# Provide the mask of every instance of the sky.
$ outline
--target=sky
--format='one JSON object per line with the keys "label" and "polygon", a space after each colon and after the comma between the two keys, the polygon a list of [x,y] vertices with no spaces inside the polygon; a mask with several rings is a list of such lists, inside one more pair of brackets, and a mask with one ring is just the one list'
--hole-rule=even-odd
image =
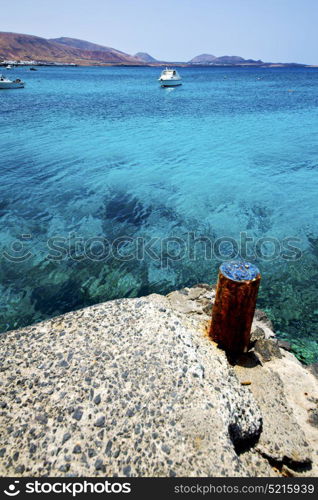
{"label": "sky", "polygon": [[50,38],[65,36],[82,39],[115,48],[131,54],[138,52],[147,52],[157,59],[172,61],[187,61],[203,52],[218,56],[227,55],[238,55],[242,57],[274,62],[296,62],[310,64],[318,64],[318,0],[0,0],[0,31],[9,31],[30,34]]}

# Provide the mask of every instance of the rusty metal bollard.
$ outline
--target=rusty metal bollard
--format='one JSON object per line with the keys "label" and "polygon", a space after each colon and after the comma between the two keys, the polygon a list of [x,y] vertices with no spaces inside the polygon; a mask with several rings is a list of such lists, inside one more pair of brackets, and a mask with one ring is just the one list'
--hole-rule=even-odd
{"label": "rusty metal bollard", "polygon": [[212,320],[210,332],[212,339],[216,342],[230,354],[239,354],[247,351],[250,340],[250,332],[256,305],[256,301],[261,277],[259,270],[255,265],[244,261],[229,261],[221,265],[219,271],[217,290],[212,312]]}

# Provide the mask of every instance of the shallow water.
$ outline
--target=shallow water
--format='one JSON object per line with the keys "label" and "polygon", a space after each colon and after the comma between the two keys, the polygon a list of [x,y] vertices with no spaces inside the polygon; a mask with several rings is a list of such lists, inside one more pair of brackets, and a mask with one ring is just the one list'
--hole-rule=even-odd
{"label": "shallow water", "polygon": [[9,73],[27,81],[26,89],[0,92],[1,190],[0,207],[1,259],[0,331],[4,331],[107,299],[142,295],[153,292],[165,293],[173,289],[203,281],[214,282],[220,262],[244,252],[244,239],[253,238],[246,243],[248,258],[260,267],[263,277],[258,306],[268,311],[281,337],[290,340],[299,358],[308,362],[318,360],[317,337],[318,315],[317,293],[318,235],[317,210],[318,161],[318,71],[313,69],[182,68],[183,86],[175,89],[161,89],[155,81],[161,71],[157,68],[110,68],[40,68],[37,73],[21,67]]}

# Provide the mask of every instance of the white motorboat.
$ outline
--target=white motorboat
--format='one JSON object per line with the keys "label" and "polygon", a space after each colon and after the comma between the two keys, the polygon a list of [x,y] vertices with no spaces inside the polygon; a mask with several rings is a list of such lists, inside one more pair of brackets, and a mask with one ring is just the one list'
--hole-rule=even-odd
{"label": "white motorboat", "polygon": [[162,87],[169,87],[182,85],[181,78],[177,70],[173,69],[165,68],[162,72],[159,79],[158,79]]}
{"label": "white motorboat", "polygon": [[12,66],[10,64],[6,66],[7,71],[8,70],[12,69]]}
{"label": "white motorboat", "polygon": [[9,89],[20,88],[24,88],[25,84],[22,80],[17,78],[17,79],[13,81],[1,75],[0,76],[0,89]]}

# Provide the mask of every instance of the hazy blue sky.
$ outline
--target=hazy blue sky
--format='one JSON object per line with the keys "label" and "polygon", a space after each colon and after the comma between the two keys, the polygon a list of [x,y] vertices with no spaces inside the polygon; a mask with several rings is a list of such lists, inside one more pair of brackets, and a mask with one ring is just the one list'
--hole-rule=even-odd
{"label": "hazy blue sky", "polygon": [[84,39],[119,49],[132,54],[138,51],[148,52],[156,58],[170,60],[188,60],[201,53],[210,53],[217,56],[226,55],[238,55],[248,58],[259,58],[265,61],[297,62],[318,64],[318,0],[0,0],[0,30],[32,34],[47,37],[67,36]]}

